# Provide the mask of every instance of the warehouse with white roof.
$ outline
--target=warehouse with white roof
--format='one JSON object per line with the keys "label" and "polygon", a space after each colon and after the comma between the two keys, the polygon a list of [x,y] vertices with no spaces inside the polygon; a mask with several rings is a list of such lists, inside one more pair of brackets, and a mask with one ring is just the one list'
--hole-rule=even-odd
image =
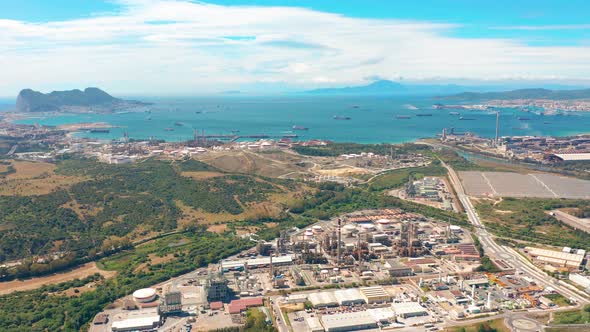
{"label": "warehouse with white roof", "polygon": [[316,293],[312,293],[308,295],[308,299],[311,303],[314,308],[329,307],[338,306],[338,302],[334,294],[334,292],[318,292]]}
{"label": "warehouse with white roof", "polygon": [[322,315],[321,320],[322,324],[326,332],[340,332],[361,330],[377,328],[378,324],[370,313],[366,311],[359,312],[344,313],[329,315]]}
{"label": "warehouse with white roof", "polygon": [[145,317],[130,318],[122,320],[114,321],[111,327],[112,331],[117,332],[136,331],[153,329],[159,326],[160,322],[160,315],[154,314],[155,315],[143,316]]}
{"label": "warehouse with white roof", "polygon": [[391,307],[397,317],[406,318],[428,315],[428,311],[417,302],[403,302],[399,303],[393,303]]}
{"label": "warehouse with white roof", "polygon": [[575,269],[580,270],[582,267],[582,263],[585,257],[585,254],[574,254],[567,252],[544,249],[539,248],[527,247],[526,249],[529,254],[532,258],[535,261],[559,267],[564,267],[570,269]]}
{"label": "warehouse with white roof", "polygon": [[365,301],[359,290],[355,288],[348,288],[350,289],[345,289],[334,291],[334,295],[339,305],[344,306],[349,306],[357,304],[364,304]]}
{"label": "warehouse with white roof", "polygon": [[366,302],[366,303],[370,304],[375,303],[379,303],[391,301],[391,296],[386,292],[382,286],[374,286],[372,287],[364,287],[360,288],[360,292]]}

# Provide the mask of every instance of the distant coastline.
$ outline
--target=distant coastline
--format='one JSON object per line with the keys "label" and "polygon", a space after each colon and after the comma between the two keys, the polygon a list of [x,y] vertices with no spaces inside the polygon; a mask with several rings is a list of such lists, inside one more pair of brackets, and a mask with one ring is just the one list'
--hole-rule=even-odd
{"label": "distant coastline", "polygon": [[[4,118],[14,123],[59,126],[80,123],[107,123],[112,129],[107,133],[77,132],[76,136],[102,140],[121,139],[126,132],[131,139],[147,140],[151,138],[173,142],[193,139],[195,130],[211,135],[231,136],[237,132],[244,136],[268,135],[273,137],[288,136],[295,140],[323,139],[338,142],[377,143],[396,143],[413,142],[421,138],[435,137],[441,133],[443,128],[453,128],[457,132],[472,132],[483,137],[493,137],[495,133],[495,109],[478,108],[454,110],[438,109],[434,106],[438,101],[425,97],[325,96],[259,97],[217,97],[173,98],[152,98],[153,105],[135,110],[123,110],[105,113],[67,113],[59,112],[24,114],[6,113]],[[501,117],[501,136],[541,135],[546,136],[566,136],[587,133],[590,126],[590,112],[573,112],[564,116],[556,115],[543,115],[523,112],[519,107],[500,107]],[[333,119],[334,114],[352,118],[348,121],[338,121]],[[474,121],[461,121],[456,113],[475,119]],[[309,130],[293,132],[293,126],[305,127]],[[419,112],[433,115],[424,117],[415,116]],[[521,122],[518,117],[531,119]]]}

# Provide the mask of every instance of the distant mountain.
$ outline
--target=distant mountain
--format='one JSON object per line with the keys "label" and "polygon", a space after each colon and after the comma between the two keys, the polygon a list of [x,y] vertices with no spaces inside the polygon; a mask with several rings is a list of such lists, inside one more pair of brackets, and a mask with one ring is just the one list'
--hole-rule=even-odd
{"label": "distant mountain", "polygon": [[405,89],[405,87],[399,83],[387,80],[380,80],[367,85],[361,86],[348,87],[338,88],[325,88],[306,91],[306,93],[313,94],[346,94],[365,95],[388,94],[393,94],[403,92]]}
{"label": "distant mountain", "polygon": [[25,89],[20,92],[16,101],[16,110],[19,112],[44,112],[61,111],[74,108],[85,108],[89,110],[96,108],[103,110],[115,107],[124,107],[144,105],[146,104],[136,101],[131,101],[115,98],[99,88],[94,88],[90,87],[82,91],[77,89],[65,91],[56,91],[46,94],[29,89]]}
{"label": "distant mountain", "polygon": [[[434,84],[426,85],[419,84],[413,85],[407,85],[387,80],[378,80],[367,85],[359,86],[336,88],[325,88],[306,91],[304,92],[308,94],[325,95],[432,95],[457,93],[469,90],[470,88],[468,87],[452,84],[444,85],[438,85]],[[470,87],[473,89],[480,91],[479,88]]]}
{"label": "distant mountain", "polygon": [[542,99],[557,100],[580,99],[590,98],[590,89],[568,90],[552,90],[540,88],[534,89],[521,89],[509,91],[497,92],[487,92],[483,93],[477,92],[465,92],[453,95],[436,97],[439,99],[448,100],[483,100],[502,99],[506,100],[521,99]]}

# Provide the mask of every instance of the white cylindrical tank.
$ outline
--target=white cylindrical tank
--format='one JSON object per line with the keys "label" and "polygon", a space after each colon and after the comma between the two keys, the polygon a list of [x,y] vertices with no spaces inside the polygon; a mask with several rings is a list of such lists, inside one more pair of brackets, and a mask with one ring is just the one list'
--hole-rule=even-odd
{"label": "white cylindrical tank", "polygon": [[343,226],[343,232],[345,237],[352,237],[352,236],[357,230],[355,225],[351,224],[346,224],[348,225]]}
{"label": "white cylindrical tank", "polygon": [[371,224],[363,224],[362,227],[365,231],[371,231],[375,230],[375,225]]}
{"label": "white cylindrical tank", "polygon": [[388,229],[392,227],[392,222],[388,219],[380,219],[376,221],[376,224],[382,229]]}
{"label": "white cylindrical tank", "polygon": [[151,288],[146,288],[137,290],[133,293],[133,297],[137,302],[141,303],[152,302],[156,297],[156,293],[155,289]]}

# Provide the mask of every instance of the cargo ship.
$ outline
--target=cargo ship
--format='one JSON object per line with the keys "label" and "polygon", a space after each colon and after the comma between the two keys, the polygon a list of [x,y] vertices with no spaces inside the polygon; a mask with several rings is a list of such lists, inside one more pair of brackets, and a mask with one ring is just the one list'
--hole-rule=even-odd
{"label": "cargo ship", "polygon": [[409,119],[412,117],[403,115],[399,115],[395,117],[397,118],[395,119]]}
{"label": "cargo ship", "polygon": [[421,117],[428,117],[433,115],[429,113],[422,113],[420,114],[416,114],[416,116]]}
{"label": "cargo ship", "polygon": [[176,126],[180,126],[178,127],[185,125],[181,122],[175,122],[174,125]]}
{"label": "cargo ship", "polygon": [[163,129],[166,131],[174,131],[174,129],[169,127],[167,128]]}
{"label": "cargo ship", "polygon": [[345,116],[334,116],[333,119],[338,120],[351,120],[351,117]]}
{"label": "cargo ship", "polygon": [[520,121],[527,121],[531,119],[527,117],[526,117],[518,117],[517,119]]}
{"label": "cargo ship", "polygon": [[449,115],[460,115],[460,113],[458,112],[449,112]]}
{"label": "cargo ship", "polygon": [[296,130],[308,130],[309,128],[302,126],[295,125],[291,127],[293,128],[291,129]]}
{"label": "cargo ship", "polygon": [[110,130],[106,128],[92,128],[88,131],[91,133],[110,133]]}
{"label": "cargo ship", "polygon": [[477,119],[472,118],[460,117],[459,120],[463,120],[472,121]]}

